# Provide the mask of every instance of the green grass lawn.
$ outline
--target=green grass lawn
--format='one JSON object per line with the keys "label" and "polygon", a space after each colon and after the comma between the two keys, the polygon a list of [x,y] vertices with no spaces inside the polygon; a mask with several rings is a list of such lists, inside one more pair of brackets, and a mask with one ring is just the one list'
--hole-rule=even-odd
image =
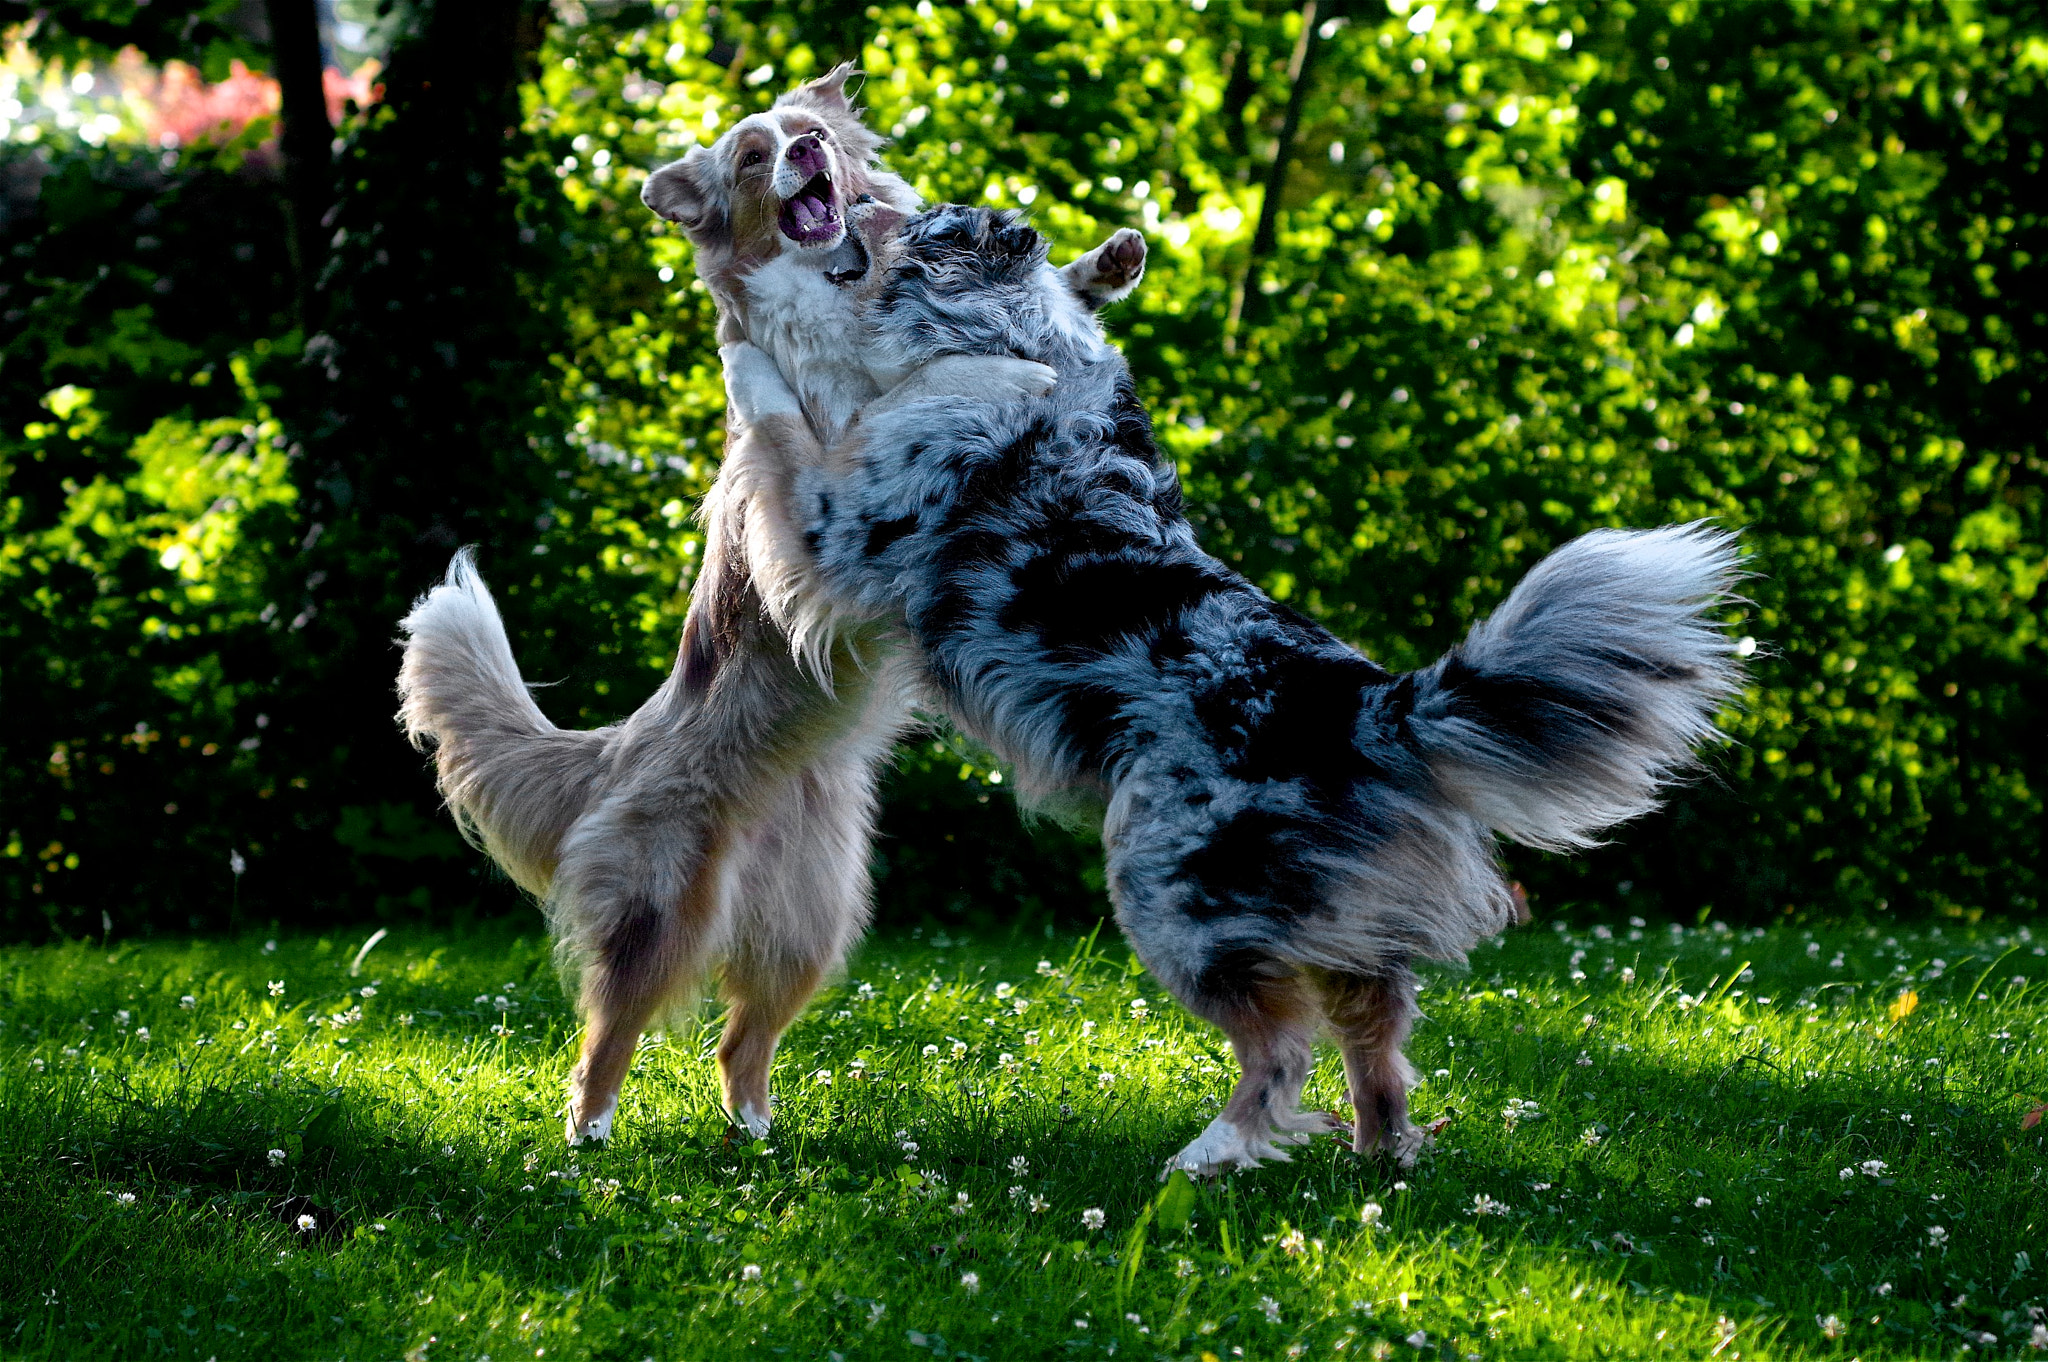
{"label": "green grass lawn", "polygon": [[[764,1144],[732,1144],[717,1110],[710,1012],[644,1044],[609,1148],[565,1149],[558,1108],[576,1031],[537,934],[396,930],[351,968],[363,937],[61,946],[0,952],[0,1354],[7,1357],[374,1358],[1129,1358],[2030,1356],[2047,1341],[2045,1124],[2025,1121],[2048,1092],[2041,1040],[2048,962],[2025,930],[1671,930],[1622,920],[1577,932],[1538,927],[1480,947],[1468,972],[1431,972],[1414,1046],[1421,1118],[1445,1121],[1436,1148],[1405,1176],[1322,1142],[1285,1164],[1162,1195],[1157,1169],[1214,1111],[1235,1071],[1215,1034],[1188,1021],[1112,940],[893,938],[871,942],[786,1039],[777,1071],[779,1122]],[[1337,1103],[1340,1069],[1325,1055],[1308,1098]]]}

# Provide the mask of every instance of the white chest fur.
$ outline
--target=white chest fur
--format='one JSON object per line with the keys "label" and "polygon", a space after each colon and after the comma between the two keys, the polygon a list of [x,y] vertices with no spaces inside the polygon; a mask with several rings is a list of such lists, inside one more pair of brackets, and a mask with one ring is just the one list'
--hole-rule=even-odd
{"label": "white chest fur", "polygon": [[750,342],[766,351],[800,399],[805,412],[820,438],[828,443],[836,440],[860,409],[882,392],[864,359],[865,337],[853,294],[827,280],[817,262],[789,252],[753,271],[744,282],[744,323]]}

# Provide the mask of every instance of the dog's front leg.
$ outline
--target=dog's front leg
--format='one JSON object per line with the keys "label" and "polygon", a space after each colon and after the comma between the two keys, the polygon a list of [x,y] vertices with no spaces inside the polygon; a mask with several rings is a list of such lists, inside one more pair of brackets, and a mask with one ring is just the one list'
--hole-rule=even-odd
{"label": "dog's front leg", "polygon": [[917,401],[934,398],[964,398],[1001,405],[1036,399],[1053,389],[1058,372],[1046,365],[1009,355],[950,355],[931,360],[863,409],[859,416],[864,422]]}

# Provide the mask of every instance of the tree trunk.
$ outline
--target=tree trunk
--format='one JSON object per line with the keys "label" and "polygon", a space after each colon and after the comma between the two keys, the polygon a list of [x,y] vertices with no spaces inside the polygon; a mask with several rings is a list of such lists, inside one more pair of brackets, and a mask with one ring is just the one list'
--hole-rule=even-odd
{"label": "tree trunk", "polygon": [[327,115],[316,0],[266,0],[274,70],[281,92],[281,148],[284,160],[288,223],[298,318],[302,331],[310,335],[318,326],[316,287],[325,258],[323,218],[332,200],[332,128]]}
{"label": "tree trunk", "polygon": [[1260,261],[1273,251],[1279,206],[1284,190],[1288,165],[1300,124],[1317,49],[1316,32],[1319,0],[1306,0],[1301,9],[1302,25],[1289,65],[1290,94],[1281,129],[1262,192],[1260,215],[1243,272],[1232,292],[1224,339],[1226,353],[1234,353],[1244,305]]}

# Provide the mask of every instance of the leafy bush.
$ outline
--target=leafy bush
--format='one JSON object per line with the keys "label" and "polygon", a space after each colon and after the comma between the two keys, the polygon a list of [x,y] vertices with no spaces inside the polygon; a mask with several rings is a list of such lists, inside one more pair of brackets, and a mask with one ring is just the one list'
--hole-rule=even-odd
{"label": "leafy bush", "polygon": [[[1212,550],[1393,667],[1442,651],[1546,550],[1589,527],[1710,516],[1745,527],[1757,575],[1738,629],[1756,641],[1756,682],[1707,778],[1610,847],[1578,861],[1511,857],[1541,901],[1612,900],[1662,912],[2034,912],[2042,894],[2042,461],[2031,381],[2042,368],[2042,219],[2026,189],[2040,170],[2048,30],[2029,12],[1934,13],[1901,0],[1816,6],[1354,5],[1304,37],[1299,14],[1243,4],[984,4],[634,7],[550,28],[516,89],[463,60],[425,19],[392,59],[387,103],[349,127],[326,329],[310,346],[292,329],[275,198],[246,172],[192,158],[166,180],[84,147],[59,155],[30,235],[16,229],[3,308],[34,319],[0,361],[6,496],[0,910],[17,929],[88,922],[139,885],[167,922],[223,911],[226,848],[258,846],[244,901],[272,914],[504,902],[438,820],[424,776],[388,727],[391,622],[457,542],[479,541],[529,670],[560,723],[597,723],[637,704],[669,662],[695,540],[687,515],[717,465],[721,408],[708,307],[682,242],[637,205],[643,171],[857,50],[873,122],[896,138],[888,155],[928,196],[1021,206],[1070,253],[1126,222],[1147,231],[1152,271],[1113,319]],[[1087,849],[1015,827],[986,766],[937,742],[906,759],[881,845],[885,911],[1092,907]],[[249,242],[187,313],[186,264]],[[199,494],[239,477],[266,490],[196,515]],[[247,446],[220,449],[208,423],[234,421]]]}

